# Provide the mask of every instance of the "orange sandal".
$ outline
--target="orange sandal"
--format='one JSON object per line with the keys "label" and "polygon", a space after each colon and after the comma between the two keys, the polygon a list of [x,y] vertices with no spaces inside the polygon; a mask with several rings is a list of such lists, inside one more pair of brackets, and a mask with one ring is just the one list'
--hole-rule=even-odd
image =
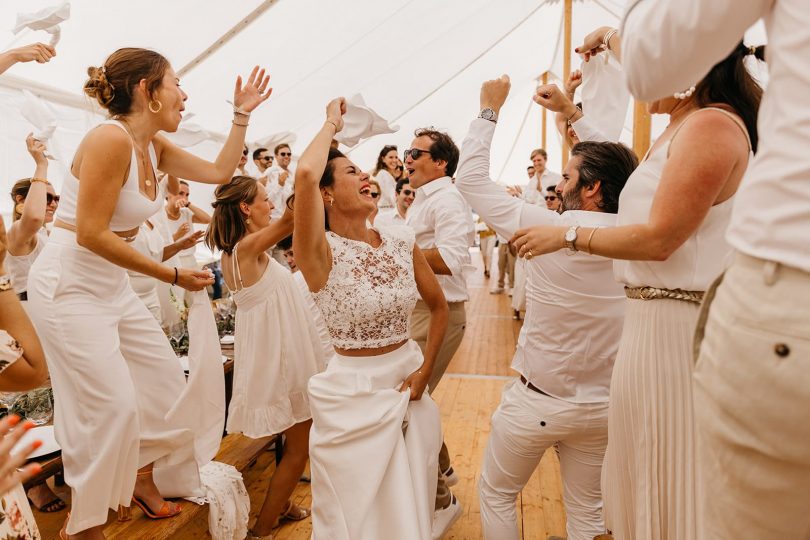
{"label": "orange sandal", "polygon": [[132,502],[139,507],[146,516],[151,519],[162,519],[174,517],[182,511],[181,505],[167,501],[165,501],[158,512],[153,512],[145,502],[136,497],[133,497]]}

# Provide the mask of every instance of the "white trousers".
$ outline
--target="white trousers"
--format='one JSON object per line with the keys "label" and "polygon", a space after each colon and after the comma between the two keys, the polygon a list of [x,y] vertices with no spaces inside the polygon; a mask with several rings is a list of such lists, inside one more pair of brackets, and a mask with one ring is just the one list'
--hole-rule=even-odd
{"label": "white trousers", "polygon": [[808,417],[810,394],[810,274],[774,263],[738,254],[717,288],[707,294],[698,327],[696,345],[700,353],[694,372],[694,406],[698,435],[698,506],[704,513],[698,517],[698,538],[703,539],[755,538],[760,539],[810,539],[810,424]]}
{"label": "white trousers", "polygon": [[194,458],[193,435],[188,429],[172,428],[164,418],[185,387],[183,370],[155,318],[132,290],[124,270],[76,244],[75,233],[56,227],[46,246],[32,267],[29,279],[29,311],[44,349],[55,397],[54,429],[61,448],[66,482],[72,488],[71,514],[67,532],[73,534],[106,522],[108,509],[130,504],[138,468],[157,461],[155,479],[160,487],[158,469],[165,465],[167,473],[199,476]]}
{"label": "white trousers", "polygon": [[479,495],[483,537],[487,540],[516,540],[520,538],[517,524],[516,499],[530,478],[546,450],[554,444],[558,447],[567,519],[567,536],[569,540],[591,540],[595,536],[604,532],[600,483],[602,463],[607,444],[607,403],[583,404],[570,403],[530,390],[518,380],[508,384],[503,393],[501,402],[493,415],[490,435],[485,453],[479,485]]}

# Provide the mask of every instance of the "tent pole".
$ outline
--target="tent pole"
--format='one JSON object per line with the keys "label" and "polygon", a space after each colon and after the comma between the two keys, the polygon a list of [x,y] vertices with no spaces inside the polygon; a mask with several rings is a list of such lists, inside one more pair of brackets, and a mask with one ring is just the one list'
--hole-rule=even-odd
{"label": "tent pole", "polygon": [[[571,70],[572,31],[573,0],[565,0],[564,9],[564,32],[563,55],[563,81],[570,74]],[[569,155],[569,150],[566,138],[563,134],[562,141],[562,168],[566,166]]]}
{"label": "tent pole", "polygon": [[650,146],[651,130],[651,117],[647,109],[646,103],[638,101],[634,101],[633,145],[633,149],[640,160],[645,155]]}
{"label": "tent pole", "polygon": [[[541,147],[545,149],[547,145],[547,111],[543,106],[542,111],[542,133],[541,140],[542,142]],[[548,84],[548,72],[544,72],[541,79],[543,85]]]}
{"label": "tent pole", "polygon": [[177,71],[179,78],[184,76],[210,56],[225,45],[245,29],[260,16],[280,0],[264,0],[261,4],[220,37],[215,40],[213,44]]}

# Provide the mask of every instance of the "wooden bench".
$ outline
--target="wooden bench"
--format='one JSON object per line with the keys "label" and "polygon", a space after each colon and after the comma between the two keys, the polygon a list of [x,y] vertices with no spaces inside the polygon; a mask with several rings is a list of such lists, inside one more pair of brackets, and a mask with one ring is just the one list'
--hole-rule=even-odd
{"label": "wooden bench", "polygon": [[[137,506],[132,505],[131,520],[124,522],[117,521],[117,515],[111,511],[105,531],[106,538],[118,538],[130,540],[165,540],[176,538],[181,531],[192,523],[202,518],[207,520],[208,512],[208,505],[199,505],[186,501],[181,501],[183,509],[179,515],[170,519],[157,520],[147,519]],[[267,437],[260,439],[252,439],[239,434],[230,434],[223,438],[220,450],[214,460],[231,465],[240,471],[244,470],[254,463],[261,454],[277,437]]]}

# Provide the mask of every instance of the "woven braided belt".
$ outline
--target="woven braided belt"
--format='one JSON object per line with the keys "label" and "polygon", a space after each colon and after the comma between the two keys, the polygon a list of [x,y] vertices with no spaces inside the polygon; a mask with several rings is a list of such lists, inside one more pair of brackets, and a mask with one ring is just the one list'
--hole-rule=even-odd
{"label": "woven braided belt", "polygon": [[648,300],[661,299],[672,299],[690,302],[700,304],[704,295],[704,291],[688,291],[680,289],[666,289],[644,286],[646,287],[625,287],[625,291],[627,298],[634,299]]}

